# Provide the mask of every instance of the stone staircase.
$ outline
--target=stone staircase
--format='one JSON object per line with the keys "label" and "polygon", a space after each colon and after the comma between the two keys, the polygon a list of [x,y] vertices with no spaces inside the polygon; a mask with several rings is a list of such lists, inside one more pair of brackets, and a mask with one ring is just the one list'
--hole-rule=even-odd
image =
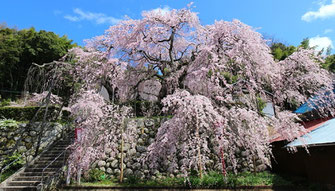
{"label": "stone staircase", "polygon": [[42,178],[44,185],[48,178],[60,172],[58,171],[62,168],[70,153],[70,151],[65,149],[72,143],[70,138],[67,140],[61,140],[55,143],[47,150],[37,157],[27,166],[23,168],[14,174],[2,183],[0,185],[0,191],[6,191],[35,190],[39,189],[42,182]]}

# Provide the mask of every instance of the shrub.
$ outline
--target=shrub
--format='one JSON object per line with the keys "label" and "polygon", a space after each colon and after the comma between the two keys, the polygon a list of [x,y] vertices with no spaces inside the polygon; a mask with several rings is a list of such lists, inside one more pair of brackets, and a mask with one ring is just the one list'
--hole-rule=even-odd
{"label": "shrub", "polygon": [[[245,172],[237,174],[231,173],[229,172],[226,177],[223,177],[221,172],[216,172],[212,171],[205,174],[201,180],[198,175],[191,175],[187,178],[179,177],[168,177],[161,179],[142,179],[138,177],[134,176],[128,176],[122,184],[118,183],[116,179],[110,179],[90,181],[89,183],[85,183],[85,185],[95,186],[100,185],[106,185],[113,186],[117,185],[123,187],[167,187],[173,188],[174,187],[181,187],[193,189],[194,188],[204,189],[208,188],[212,189],[227,188],[237,188],[240,186],[262,186],[266,185],[275,186],[291,186],[301,184],[290,177],[290,182],[279,175],[268,172],[261,172],[257,173]],[[95,169],[95,173],[104,173],[99,171],[101,170]],[[303,180],[305,183],[306,181],[304,178]],[[96,177],[101,177],[97,175]]]}
{"label": "shrub", "polygon": [[[29,107],[0,107],[0,118],[12,119],[20,121],[25,121],[30,120],[34,117],[36,112],[38,111],[39,107],[31,106]],[[52,106],[48,108],[48,113],[47,118],[49,118],[53,116],[58,109],[57,107]],[[37,116],[37,120],[39,120],[43,119],[45,108],[42,108],[42,109]]]}
{"label": "shrub", "polygon": [[7,157],[4,161],[3,166],[4,167],[10,164],[11,163],[12,163],[6,171],[15,171],[19,169],[23,166],[24,162],[23,157],[18,153],[16,152],[11,155],[12,156]]}
{"label": "shrub", "polygon": [[66,121],[68,121],[69,120],[71,116],[71,112],[66,110],[62,110],[62,119]]}
{"label": "shrub", "polygon": [[17,121],[10,119],[2,119],[4,120],[0,120],[0,130],[11,129],[15,129],[17,128],[19,123]]}
{"label": "shrub", "polygon": [[3,99],[2,101],[1,99],[0,106],[0,107],[9,106],[11,101],[11,99]]}
{"label": "shrub", "polygon": [[90,182],[94,182],[101,181],[106,179],[106,174],[102,171],[98,169],[93,169],[89,171],[88,176],[88,181]]}

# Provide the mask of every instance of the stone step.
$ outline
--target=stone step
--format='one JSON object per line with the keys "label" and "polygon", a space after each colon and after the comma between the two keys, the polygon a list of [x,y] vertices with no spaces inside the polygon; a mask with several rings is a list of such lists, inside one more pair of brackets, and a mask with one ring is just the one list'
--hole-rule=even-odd
{"label": "stone step", "polygon": [[44,169],[44,172],[54,172],[58,170],[60,168],[45,168],[47,169],[42,168],[33,168],[29,167],[25,169],[24,172],[42,172],[43,170]]}
{"label": "stone step", "polygon": [[61,152],[67,149],[65,148],[67,147],[54,147],[49,150],[50,151],[56,151]]}
{"label": "stone step", "polygon": [[41,182],[39,181],[12,181],[8,183],[8,186],[36,186]]}
{"label": "stone step", "polygon": [[69,155],[64,155],[66,156],[62,155],[58,156],[60,155],[44,155],[39,157],[41,158],[39,160],[43,159],[44,162],[44,159],[48,159],[46,160],[49,161],[51,157],[53,161],[56,157],[59,157],[55,160],[61,159],[59,158],[63,159],[65,156],[65,159],[68,158]]}
{"label": "stone step", "polygon": [[[63,163],[64,162],[64,158],[62,157],[57,158],[54,162],[54,160],[56,158],[49,158],[46,160],[45,158],[41,160],[35,161],[34,164],[30,164],[33,165],[39,165],[48,164],[52,162],[55,164]],[[67,159],[66,157],[65,160]]]}
{"label": "stone step", "polygon": [[63,146],[59,145],[55,145],[53,146],[49,149],[56,150],[65,150],[68,146],[69,145]]}
{"label": "stone step", "polygon": [[33,164],[31,165],[47,165],[51,163],[52,161],[53,163],[54,164],[63,164],[64,160],[62,159],[63,160],[59,159],[58,161],[58,159],[53,162],[53,158],[52,160],[45,160],[37,161]]}
{"label": "stone step", "polygon": [[[42,156],[38,159],[42,161],[51,161],[49,162],[53,161],[56,157],[46,156]],[[64,158],[60,157],[55,161],[59,161],[64,160],[62,159]]]}
{"label": "stone step", "polygon": [[60,152],[65,150],[67,148],[65,147],[54,147],[56,146],[52,147],[47,151],[45,152],[56,151]]}
{"label": "stone step", "polygon": [[[65,150],[63,149],[58,151],[52,152],[47,152],[41,154],[43,155],[59,155],[60,154]],[[66,153],[71,153],[69,152],[63,152]]]}
{"label": "stone step", "polygon": [[57,156],[61,154],[62,155],[67,153],[57,152],[58,153],[54,152],[56,153],[44,153],[40,156]]}
{"label": "stone step", "polygon": [[[59,156],[60,154],[60,157],[64,157],[64,154],[58,153],[59,154],[53,153],[49,154],[44,154],[40,156],[43,157],[54,157],[55,158]],[[65,157],[69,156],[71,154],[66,154],[65,152]]]}
{"label": "stone step", "polygon": [[[42,154],[59,154],[63,152],[65,150],[61,149],[59,150],[51,150],[44,153]],[[67,153],[69,153],[68,151]]]}
{"label": "stone step", "polygon": [[50,148],[56,147],[59,147],[66,148],[71,144],[69,143],[59,143],[54,145]]}
{"label": "stone step", "polygon": [[[24,177],[29,176],[42,176],[42,172],[23,172],[18,175],[20,176],[26,176]],[[45,176],[49,176],[55,173],[56,172],[44,172],[44,173]]]}
{"label": "stone step", "polygon": [[61,152],[50,152],[44,153],[40,156],[51,155],[55,155],[56,156],[62,154],[62,150]]}
{"label": "stone step", "polygon": [[43,176],[19,176],[13,179],[15,181],[41,181],[42,177]]}
{"label": "stone step", "polygon": [[50,147],[51,149],[56,148],[66,148],[71,144],[56,144],[54,145],[53,145]]}
{"label": "stone step", "polygon": [[[37,161],[33,164],[31,165],[47,165],[54,160],[39,160],[41,161]],[[58,159],[54,161],[53,164],[63,164],[64,160],[62,159],[63,160],[59,159],[58,161]]]}
{"label": "stone step", "polygon": [[[30,165],[22,172],[16,175],[11,181],[7,183],[7,186],[0,188],[0,191],[5,190],[11,191],[30,190],[37,190],[37,186],[42,180],[42,172],[44,168],[52,162],[52,164],[46,168],[43,173],[45,181],[47,178],[55,174],[59,169],[63,167],[64,162],[64,158],[67,159],[71,152],[70,150],[66,150],[72,142],[71,140],[63,140],[50,147],[50,149],[42,154],[34,163]],[[57,160],[54,159],[58,156]],[[59,155],[63,153],[65,155]]]}
{"label": "stone step", "polygon": [[65,145],[69,145],[73,143],[73,141],[69,140],[71,141],[65,141],[57,143],[57,145],[60,144]]}
{"label": "stone step", "polygon": [[73,142],[70,140],[64,140],[62,141],[61,141],[55,144],[71,144]]}
{"label": "stone step", "polygon": [[37,190],[36,186],[4,186],[6,187],[2,187],[0,188],[4,191],[35,191]]}
{"label": "stone step", "polygon": [[67,145],[62,145],[64,144],[60,145],[53,145],[49,148],[52,149],[63,149],[68,147],[70,145],[65,144]]}
{"label": "stone step", "polygon": [[[42,164],[30,165],[29,168],[45,168],[48,164],[47,162],[46,164]],[[48,167],[51,168],[60,168],[64,165],[60,163],[57,164],[53,163]]]}
{"label": "stone step", "polygon": [[51,148],[51,149],[56,148],[64,148],[65,149],[70,145],[66,144],[56,144],[58,145],[53,145]]}

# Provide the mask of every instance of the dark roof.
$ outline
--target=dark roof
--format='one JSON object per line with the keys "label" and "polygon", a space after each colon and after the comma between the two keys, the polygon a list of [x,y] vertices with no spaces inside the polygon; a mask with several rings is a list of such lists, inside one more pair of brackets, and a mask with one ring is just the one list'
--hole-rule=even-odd
{"label": "dark roof", "polygon": [[[315,95],[311,97],[303,104],[297,109],[293,112],[299,114],[303,114],[314,110],[319,108],[321,105],[321,107],[326,105],[327,102],[327,104],[331,103],[333,105],[335,104],[335,100],[329,99],[328,95],[329,96],[331,91],[327,91],[320,95]],[[335,93],[335,87],[333,90],[333,93]]]}

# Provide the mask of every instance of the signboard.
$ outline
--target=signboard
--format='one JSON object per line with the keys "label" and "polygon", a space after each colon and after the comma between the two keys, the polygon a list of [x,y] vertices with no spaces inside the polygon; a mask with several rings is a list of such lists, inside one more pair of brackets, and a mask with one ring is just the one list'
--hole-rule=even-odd
{"label": "signboard", "polygon": [[82,133],[81,135],[82,131],[82,128],[75,128],[75,140],[78,142],[82,141],[81,140],[81,139]]}

